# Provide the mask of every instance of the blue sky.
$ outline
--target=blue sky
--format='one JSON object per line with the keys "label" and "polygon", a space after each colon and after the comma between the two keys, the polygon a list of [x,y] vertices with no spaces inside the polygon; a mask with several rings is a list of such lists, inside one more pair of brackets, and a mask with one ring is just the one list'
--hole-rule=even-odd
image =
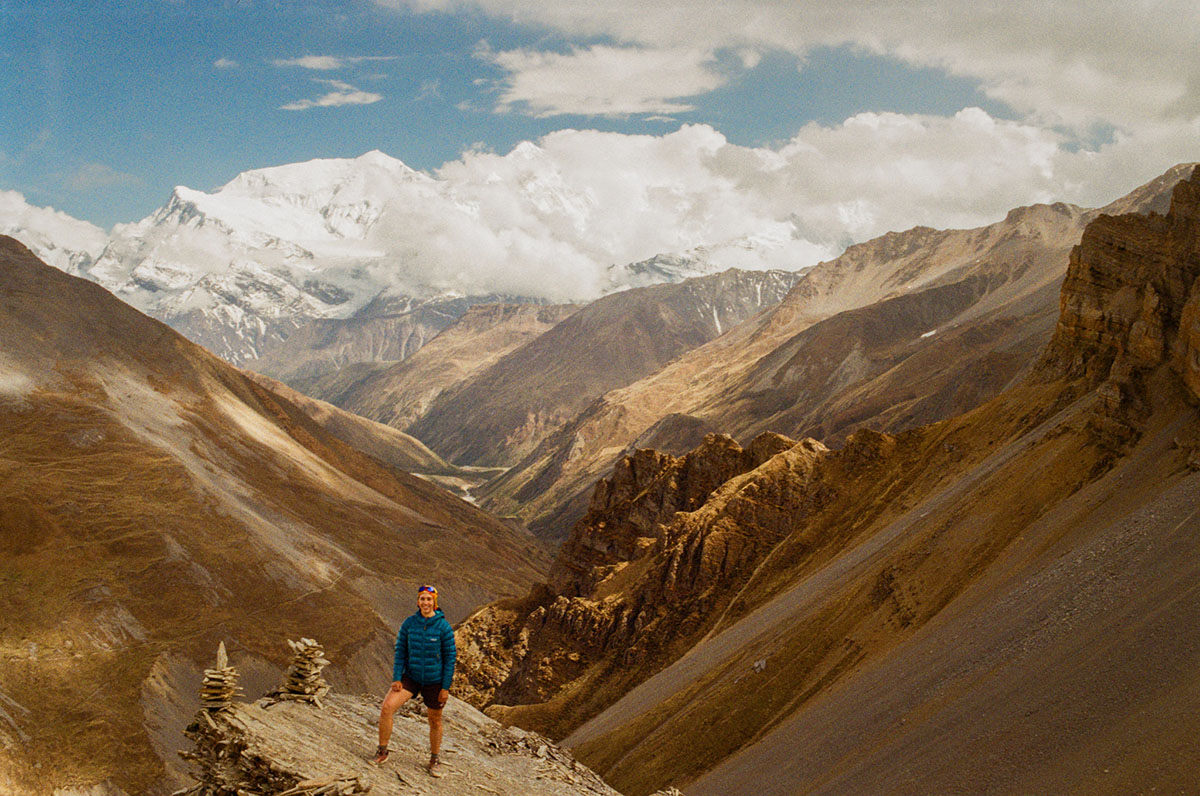
{"label": "blue sky", "polygon": [[[1150,3],[1138,16],[1121,17],[1119,4],[1098,3],[1086,29],[1071,21],[1088,14],[1087,3],[1013,3],[1011,17],[992,19],[962,2],[864,3],[858,17],[836,3],[757,0],[641,3],[616,0],[593,12],[577,3],[426,0],[334,3],[131,0],[119,3],[0,2],[0,189],[20,191],[32,205],[51,206],[105,227],[141,218],[162,204],[175,184],[209,191],[247,169],[326,157],[353,157],[376,148],[427,172],[474,150],[506,153],[518,143],[569,128],[664,136],[686,123],[711,126],[733,144],[778,151],[804,131],[839,152],[838,126],[856,114],[890,112],[903,117],[947,118],[975,106],[997,121],[1018,124],[1053,147],[1064,191],[1097,196],[1187,158],[1200,127],[1195,51],[1197,16],[1190,3]],[[1109,183],[1082,188],[1084,165],[1064,160],[1081,151],[1110,172]],[[987,157],[986,148],[962,157]]]}

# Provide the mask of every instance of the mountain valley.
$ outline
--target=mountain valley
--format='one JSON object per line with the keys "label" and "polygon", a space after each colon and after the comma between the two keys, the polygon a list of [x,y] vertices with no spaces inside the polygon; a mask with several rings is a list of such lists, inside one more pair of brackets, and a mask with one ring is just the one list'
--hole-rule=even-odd
{"label": "mountain valley", "polygon": [[339,686],[377,692],[391,655],[392,634],[417,585],[437,571],[447,613],[456,620],[487,599],[524,593],[545,571],[549,557],[537,540],[399,468],[435,455],[392,429],[325,407],[321,425],[308,398],[292,400],[127,306],[97,285],[50,268],[9,237],[0,241],[0,574],[0,791],[37,792],[109,779],[128,792],[168,791],[179,784],[178,730],[194,710],[201,664],[222,639],[246,662],[246,687],[266,690],[268,675],[288,659],[286,639],[315,634],[343,663],[333,676]]}
{"label": "mountain valley", "polygon": [[1200,527],[1200,439],[1196,313],[1200,280],[1200,172],[1175,186],[1170,214],[1096,216],[1071,254],[1052,335],[1023,376],[971,411],[898,433],[859,429],[834,450],[815,440],[760,434],[745,448],[728,436],[711,435],[683,457],[645,449],[626,454],[596,489],[544,584],[525,597],[487,606],[460,626],[467,680],[490,715],[558,737],[623,793],[644,795],[670,782],[692,793],[785,793],[1114,792],[1187,788],[1197,760],[1179,745],[1195,728],[1192,694],[1196,681],[1196,532]]}
{"label": "mountain valley", "polygon": [[[99,255],[64,254],[52,269],[15,240],[0,238],[0,581],[0,786],[31,794],[104,782],[121,792],[168,792],[185,781],[175,753],[205,659],[223,638],[243,662],[247,692],[268,691],[292,637],[316,635],[339,662],[329,673],[342,691],[375,692],[413,586],[436,575],[461,652],[454,693],[500,721],[550,736],[628,796],[679,786],[691,794],[1042,792],[1089,794],[1186,789],[1199,758],[1183,741],[1195,732],[1197,532],[1200,527],[1200,171],[1185,163],[1100,210],[1059,203],[1021,207],[985,228],[891,232],[804,271],[704,271],[703,261],[665,255],[613,271],[621,289],[584,305],[500,294],[409,296],[382,291],[361,260],[378,205],[350,202],[360,181],[387,177],[396,163],[335,162],[332,199],[284,190],[292,170],[241,178],[230,196],[179,191],[170,213]],[[170,283],[163,253],[202,242],[233,270],[256,271],[265,314],[195,311],[189,290],[221,294],[212,281]],[[328,257],[264,234],[272,201],[321,221]],[[186,331],[247,370],[235,368],[106,293],[104,278]],[[221,227],[224,200],[238,193],[250,215]],[[417,192],[435,189],[404,171]],[[312,281],[295,282],[302,260]]]}

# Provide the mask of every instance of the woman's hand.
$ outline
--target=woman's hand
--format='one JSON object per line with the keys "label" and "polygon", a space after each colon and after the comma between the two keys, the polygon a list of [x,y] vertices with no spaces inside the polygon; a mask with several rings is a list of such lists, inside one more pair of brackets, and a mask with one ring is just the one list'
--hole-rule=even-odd
{"label": "woman's hand", "polygon": [[439,704],[439,707],[444,707],[448,700],[450,695],[448,690],[443,688],[440,692],[438,700]]}
{"label": "woman's hand", "polygon": [[393,681],[390,686],[390,690],[394,692],[400,692],[403,688],[401,681]]}

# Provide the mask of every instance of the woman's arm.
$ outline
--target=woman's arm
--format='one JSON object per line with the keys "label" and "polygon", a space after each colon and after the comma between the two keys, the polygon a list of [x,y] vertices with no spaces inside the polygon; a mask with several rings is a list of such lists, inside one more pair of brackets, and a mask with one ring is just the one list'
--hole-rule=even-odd
{"label": "woman's arm", "polygon": [[456,649],[454,633],[448,622],[443,625],[441,640],[442,656],[442,686],[443,690],[449,690],[452,682],[456,660]]}

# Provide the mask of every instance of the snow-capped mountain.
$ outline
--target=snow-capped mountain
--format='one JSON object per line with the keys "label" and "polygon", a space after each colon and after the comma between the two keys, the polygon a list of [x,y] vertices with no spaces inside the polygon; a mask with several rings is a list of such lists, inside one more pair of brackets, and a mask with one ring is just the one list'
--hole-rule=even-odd
{"label": "snow-capped mountain", "polygon": [[178,186],[166,205],[139,223],[115,227],[110,243],[87,274],[136,307],[167,322],[232,362],[254,358],[271,341],[285,339],[292,330],[314,318],[348,318],[393,284],[380,265],[391,253],[367,239],[389,200],[426,191],[434,181],[393,159],[374,151],[354,160],[324,160],[245,172],[212,194]]}
{"label": "snow-capped mountain", "polygon": [[[647,213],[567,173],[537,145],[525,143],[503,157],[475,159],[471,168],[451,163],[430,177],[376,150],[354,159],[318,160],[244,172],[212,193],[177,186],[166,205],[138,223],[117,225],[99,257],[55,257],[50,236],[27,241],[40,254],[65,269],[97,281],[136,308],[167,323],[234,363],[249,362],[275,349],[299,328],[313,322],[360,324],[377,316],[383,299],[455,299],[496,295],[549,302],[585,302],[616,291],[710,274],[731,267],[780,267],[793,228],[773,222],[732,235],[707,206],[695,210],[680,227],[643,218]],[[638,199],[648,208],[665,201],[658,192]],[[683,192],[669,194],[671,208],[689,201]],[[663,253],[630,265],[647,251]]]}
{"label": "snow-capped mountain", "polygon": [[107,235],[101,228],[57,210],[30,205],[19,192],[0,190],[0,234],[12,236],[31,249],[44,261],[76,277],[82,275],[102,251],[107,241]]}

